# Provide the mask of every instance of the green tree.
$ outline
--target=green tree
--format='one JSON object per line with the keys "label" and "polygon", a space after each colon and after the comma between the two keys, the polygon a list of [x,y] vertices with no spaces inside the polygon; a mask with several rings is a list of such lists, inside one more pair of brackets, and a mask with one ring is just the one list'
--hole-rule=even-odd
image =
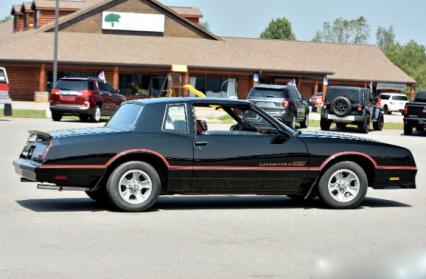
{"label": "green tree", "polygon": [[414,41],[411,41],[406,44],[402,45],[398,43],[391,45],[388,49],[386,53],[388,58],[396,65],[409,75],[415,79],[417,83],[416,85],[417,89],[426,89],[426,48],[422,45],[419,44]]}
{"label": "green tree", "polygon": [[292,24],[287,18],[283,17],[281,18],[273,19],[269,24],[266,29],[262,32],[260,36],[261,38],[272,39],[279,39],[294,40],[297,38],[296,37],[292,30]]}
{"label": "green tree", "polygon": [[112,27],[114,27],[114,23],[116,23],[120,22],[120,20],[121,16],[117,14],[111,13],[112,14],[108,14],[105,18],[105,22],[107,22],[111,23]]}
{"label": "green tree", "polygon": [[392,26],[387,27],[389,28],[382,27],[378,27],[376,34],[377,44],[385,54],[386,53],[392,45],[395,45],[395,36],[394,31]]}
{"label": "green tree", "polygon": [[366,44],[369,37],[370,28],[365,17],[361,16],[350,20],[342,18],[337,18],[333,23],[329,22],[324,22],[322,31],[318,31],[312,41],[326,42],[341,43]]}
{"label": "green tree", "polygon": [[12,17],[10,16],[8,16],[2,19],[0,19],[0,24],[4,23],[12,19]]}

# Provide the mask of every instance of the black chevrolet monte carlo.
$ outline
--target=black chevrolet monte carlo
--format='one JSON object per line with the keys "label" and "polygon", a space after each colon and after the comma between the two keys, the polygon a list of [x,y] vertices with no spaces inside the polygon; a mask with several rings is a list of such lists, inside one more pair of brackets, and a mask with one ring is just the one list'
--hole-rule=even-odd
{"label": "black chevrolet monte carlo", "polygon": [[298,132],[282,124],[248,101],[201,98],[164,98],[125,102],[104,127],[49,132],[31,131],[27,143],[19,157],[14,163],[16,172],[22,177],[21,181],[37,181],[40,189],[73,190],[85,191],[94,200],[110,203],[122,211],[143,211],[152,207],[160,195],[187,194],[203,195],[208,194],[239,194],[286,195],[295,199],[309,199],[319,196],[324,203],[333,208],[355,208],[365,199],[368,186],[378,189],[397,188],[415,189],[416,164],[410,151],[404,148],[361,138],[321,132]]}

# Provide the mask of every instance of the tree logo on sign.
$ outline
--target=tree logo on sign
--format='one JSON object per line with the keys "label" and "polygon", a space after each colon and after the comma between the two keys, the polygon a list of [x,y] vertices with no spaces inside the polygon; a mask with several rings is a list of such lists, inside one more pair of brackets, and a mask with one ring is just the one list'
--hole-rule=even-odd
{"label": "tree logo on sign", "polygon": [[111,13],[107,15],[104,20],[106,22],[111,23],[112,28],[114,28],[114,24],[117,23],[121,22],[120,21],[121,16],[117,14],[113,13]]}

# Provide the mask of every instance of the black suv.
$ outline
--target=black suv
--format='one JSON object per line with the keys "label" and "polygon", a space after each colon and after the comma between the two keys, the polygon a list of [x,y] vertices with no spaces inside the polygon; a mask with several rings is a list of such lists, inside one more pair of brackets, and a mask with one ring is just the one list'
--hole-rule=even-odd
{"label": "black suv", "polygon": [[347,124],[356,124],[361,132],[368,133],[370,124],[372,121],[374,130],[383,130],[384,120],[383,111],[377,106],[372,93],[366,88],[350,87],[330,86],[327,91],[323,108],[321,114],[321,120],[320,125],[322,130],[329,130],[332,123],[336,123],[337,128],[344,129]]}
{"label": "black suv", "polygon": [[309,123],[309,106],[303,99],[296,87],[288,85],[270,85],[260,84],[253,87],[248,96],[248,100],[255,104],[269,114],[289,126],[295,129],[295,124],[299,123],[300,128],[307,128]]}

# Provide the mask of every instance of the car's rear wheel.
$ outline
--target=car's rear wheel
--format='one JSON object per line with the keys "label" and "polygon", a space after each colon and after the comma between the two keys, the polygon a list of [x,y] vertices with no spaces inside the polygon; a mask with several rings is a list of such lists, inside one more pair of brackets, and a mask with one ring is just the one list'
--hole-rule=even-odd
{"label": "car's rear wheel", "polygon": [[135,212],[144,211],[150,208],[157,200],[160,193],[161,185],[161,180],[156,170],[150,165],[144,162],[134,161],[130,161],[119,166],[113,171],[108,180],[106,188],[109,198],[115,207],[120,210],[130,212]]}
{"label": "car's rear wheel", "polygon": [[358,127],[360,131],[360,132],[364,133],[368,133],[369,132],[370,120],[368,114],[365,118],[364,122],[363,122],[359,124],[358,123]]}
{"label": "car's rear wheel", "polygon": [[337,128],[341,130],[345,129],[346,127],[346,123],[336,123]]}
{"label": "car's rear wheel", "polygon": [[404,123],[404,135],[412,135],[413,131],[413,126],[410,124],[406,123],[405,125]]}
{"label": "car's rear wheel", "polygon": [[100,105],[96,105],[96,106],[92,113],[90,117],[90,119],[92,122],[96,122],[96,123],[100,121],[101,117],[101,107]]}
{"label": "car's rear wheel", "polygon": [[293,129],[295,129],[296,123],[296,119],[294,115],[289,123],[286,124]]}
{"label": "car's rear wheel", "polygon": [[325,119],[321,119],[320,122],[320,126],[321,130],[327,131],[329,130],[331,126],[331,122]]}
{"label": "car's rear wheel", "polygon": [[60,113],[54,112],[53,114],[52,112],[52,117],[53,121],[61,121],[62,117],[62,114]]}
{"label": "car's rear wheel", "polygon": [[307,128],[309,124],[309,114],[307,114],[303,122],[300,123],[300,128]]}
{"label": "car's rear wheel", "polygon": [[355,208],[359,206],[366,196],[368,185],[368,180],[364,170],[355,162],[347,161],[340,162],[332,166],[327,170],[324,173],[319,181],[318,188],[321,200],[327,205],[332,208],[341,209],[346,209]]}
{"label": "car's rear wheel", "polygon": [[384,118],[383,114],[380,114],[376,122],[373,123],[373,126],[374,130],[379,131],[381,131],[383,129],[384,123]]}

